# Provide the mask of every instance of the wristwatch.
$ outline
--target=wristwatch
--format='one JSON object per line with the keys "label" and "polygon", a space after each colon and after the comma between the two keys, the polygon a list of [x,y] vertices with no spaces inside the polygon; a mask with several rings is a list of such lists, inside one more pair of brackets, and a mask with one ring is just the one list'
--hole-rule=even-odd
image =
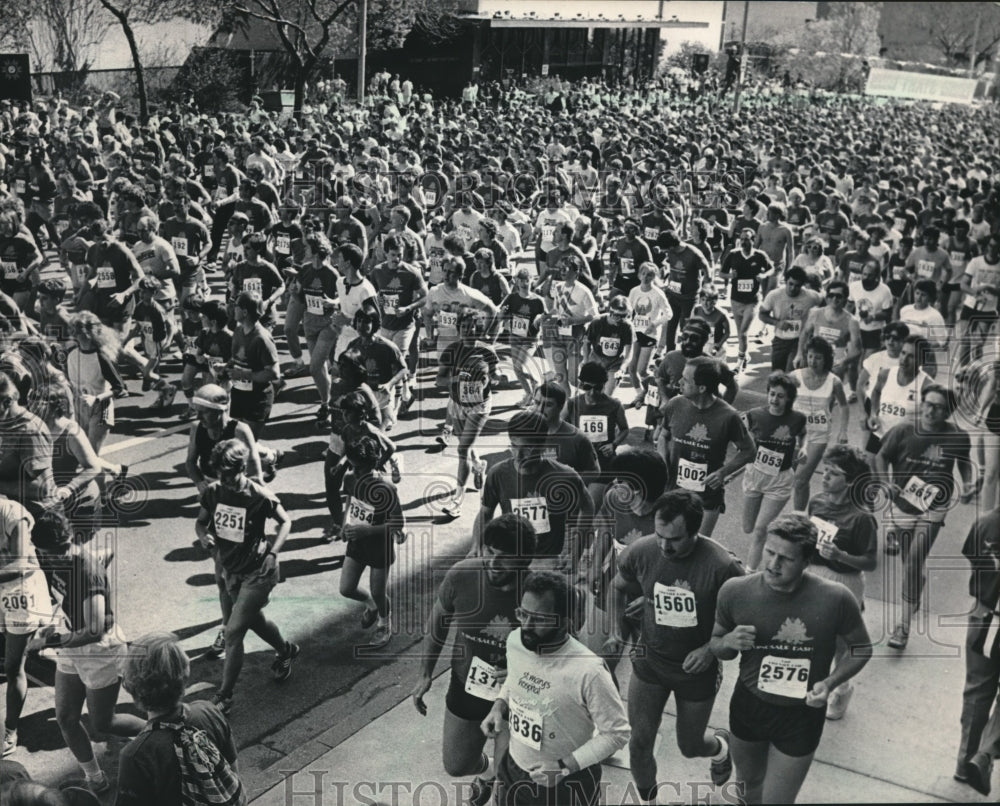
{"label": "wristwatch", "polygon": [[560,772],[567,776],[572,774],[571,770],[565,762],[560,758],[557,763],[560,769]]}

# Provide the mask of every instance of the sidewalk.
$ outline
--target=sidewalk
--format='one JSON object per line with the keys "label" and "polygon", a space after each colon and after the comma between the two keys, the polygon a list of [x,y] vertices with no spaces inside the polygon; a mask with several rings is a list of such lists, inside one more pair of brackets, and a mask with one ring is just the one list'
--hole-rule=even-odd
{"label": "sidewalk", "polygon": [[[923,636],[914,634],[905,655],[881,649],[859,678],[850,708],[842,722],[828,722],[819,750],[799,798],[799,803],[995,802],[952,780],[959,729],[964,661]],[[440,739],[447,679],[443,666],[427,699],[428,717],[419,718],[408,696],[410,678],[403,674],[395,691],[397,704],[346,739],[343,726],[333,727],[260,772],[262,777],[272,777],[277,783],[252,801],[256,806],[292,806],[316,803],[325,806],[351,806],[376,803],[391,806],[457,805],[467,801],[469,779],[451,779],[442,771]],[[656,751],[663,803],[737,803],[735,784],[717,789],[710,784],[706,759],[683,759],[674,740],[675,715],[671,701],[665,714]],[[627,768],[604,764],[605,804],[638,803]],[[736,674],[736,661],[726,664],[724,683],[716,700],[710,725],[718,728],[728,725],[728,703]],[[866,619],[874,641],[883,636],[884,603],[877,599],[867,599]],[[627,688],[629,663],[619,665],[623,688]],[[415,667],[415,661],[403,660],[400,671]],[[946,628],[960,638],[965,630],[958,626]],[[312,761],[303,756],[319,753]]]}

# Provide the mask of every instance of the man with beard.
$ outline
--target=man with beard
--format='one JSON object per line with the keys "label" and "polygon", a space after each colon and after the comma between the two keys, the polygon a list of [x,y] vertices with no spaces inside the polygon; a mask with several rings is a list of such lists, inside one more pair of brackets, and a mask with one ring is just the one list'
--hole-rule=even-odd
{"label": "man with beard", "polygon": [[617,649],[630,632],[628,619],[641,618],[640,642],[633,656],[633,673],[628,690],[629,721],[633,728],[630,744],[631,771],[641,800],[655,802],[657,766],[652,752],[667,701],[673,692],[677,711],[677,744],[684,758],[711,757],[710,776],[716,787],[725,784],[732,772],[727,730],[706,731],[721,679],[719,664],[709,647],[718,592],[725,580],[744,575],[740,562],[717,542],[698,534],[705,510],[696,493],[676,489],[660,497],[654,523],[655,534],[644,536],[627,546],[618,558],[613,611],[617,618],[617,632],[611,639]]}
{"label": "man with beard", "polygon": [[600,797],[601,763],[627,744],[630,733],[624,707],[604,662],[569,634],[572,591],[564,575],[552,572],[536,572],[524,581],[521,604],[515,613],[522,627],[508,634],[506,645],[508,675],[481,729],[488,737],[495,738],[509,721],[510,746],[497,756],[497,803],[506,806],[534,804],[598,804]]}
{"label": "man with beard", "polygon": [[[693,317],[686,322],[680,337],[680,348],[666,354],[657,367],[656,380],[659,387],[661,407],[670,399],[678,394],[680,381],[685,365],[692,359],[705,355],[704,350],[708,343],[711,333],[711,329],[707,322],[699,317]],[[728,403],[732,403],[738,393],[739,387],[732,371],[721,359],[714,359],[718,362],[721,382],[725,389],[724,399]]]}
{"label": "man with beard", "polygon": [[[535,552],[536,538],[530,522],[516,514],[508,513],[492,520],[483,529],[484,555],[460,560],[447,573],[441,585],[425,630],[420,676],[411,694],[416,709],[423,717],[428,713],[424,698],[431,686],[437,660],[447,641],[450,625],[455,623],[457,631],[451,661],[451,675],[446,700],[442,739],[442,759],[445,770],[451,776],[482,775],[489,767],[488,757],[483,751],[486,741],[480,727],[506,678],[506,639],[516,624],[515,612],[520,602],[521,574],[526,571]],[[493,781],[477,777],[473,784],[472,802],[483,802],[492,790]]]}
{"label": "man with beard", "polygon": [[544,456],[548,440],[548,425],[542,416],[532,410],[514,414],[509,423],[510,457],[493,466],[488,472],[482,494],[481,505],[473,530],[473,553],[480,553],[485,525],[492,517],[498,505],[504,513],[513,512],[527,519],[535,530],[538,539],[536,558],[546,558],[547,565],[566,566],[568,558],[576,559],[585,546],[581,545],[584,527],[589,525],[593,515],[593,504],[580,476],[574,469]]}

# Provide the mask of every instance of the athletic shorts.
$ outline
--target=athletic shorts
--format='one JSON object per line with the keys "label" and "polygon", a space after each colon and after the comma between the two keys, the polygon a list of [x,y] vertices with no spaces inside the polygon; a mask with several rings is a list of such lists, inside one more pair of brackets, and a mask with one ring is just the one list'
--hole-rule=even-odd
{"label": "athletic shorts", "polygon": [[636,332],[635,335],[635,342],[637,347],[641,349],[655,347],[657,343],[657,338],[644,333]]}
{"label": "athletic shorts", "polygon": [[745,495],[752,496],[759,495],[771,500],[786,500],[791,496],[794,479],[794,471],[790,469],[781,471],[776,475],[770,475],[759,470],[751,464],[746,467],[742,481],[742,488]]}
{"label": "athletic shorts", "polygon": [[763,701],[741,683],[737,682],[730,703],[730,729],[735,737],[746,742],[768,742],[781,752],[792,757],[803,757],[814,753],[820,742],[825,723],[826,708],[813,708],[803,703],[786,706],[779,706]]}
{"label": "athletic shorts", "polygon": [[280,573],[277,563],[275,569],[271,574],[265,573],[262,568],[244,573],[233,573],[222,567],[221,574],[223,583],[230,598],[235,603],[239,597],[252,597],[259,602],[259,609],[263,609],[268,604],[270,591],[276,586],[280,578]]}
{"label": "athletic shorts", "polygon": [[943,525],[947,509],[930,510],[920,515],[913,514],[903,511],[894,501],[888,512],[886,521],[888,528],[902,532],[912,531],[920,526]]}
{"label": "athletic shorts", "polygon": [[0,584],[0,631],[14,635],[27,635],[51,622],[52,609],[48,585],[44,573],[38,569],[32,569],[19,578]]}
{"label": "athletic shorts", "polygon": [[591,360],[605,368],[610,378],[612,377],[623,367],[623,359],[621,356],[610,358],[593,354]]}
{"label": "athletic shorts", "polygon": [[484,402],[471,405],[463,405],[449,398],[446,417],[456,423],[454,430],[457,437],[460,431],[466,428],[477,428],[481,431],[492,410],[492,394]]}
{"label": "athletic shorts", "polygon": [[71,648],[56,649],[56,667],[59,672],[78,676],[87,689],[98,690],[113,685],[118,682],[122,675],[127,654],[127,645],[118,632],[117,627],[113,627],[99,642]]}
{"label": "athletic shorts", "polygon": [[508,749],[496,763],[496,781],[495,798],[492,802],[501,806],[597,806],[601,799],[601,764],[595,764],[563,778],[554,787],[548,788],[535,783],[527,772],[514,762]]}
{"label": "athletic shorts", "polygon": [[633,671],[636,676],[646,684],[658,686],[674,694],[676,699],[691,702],[702,702],[713,699],[721,686],[723,671],[723,663],[716,662],[716,668],[697,675],[685,673],[679,663],[672,667],[665,663],[653,663],[647,656],[639,656],[633,648],[631,655]]}
{"label": "athletic shorts", "polygon": [[376,569],[386,569],[394,563],[396,558],[393,539],[387,535],[385,539],[375,538],[353,540],[347,542],[346,556],[365,566]]}
{"label": "athletic shorts", "polygon": [[876,330],[868,330],[862,329],[860,331],[862,348],[870,350],[877,350],[881,347],[882,341],[882,334],[880,329]]}
{"label": "athletic shorts", "polygon": [[758,304],[757,302],[749,303],[744,303],[731,300],[731,311],[734,322],[741,322],[746,311],[754,312]]}
{"label": "athletic shorts", "polygon": [[446,696],[446,707],[451,714],[462,720],[482,722],[489,713],[494,702],[485,700],[468,693],[464,689],[464,680],[457,675],[456,671],[452,668],[448,690]]}

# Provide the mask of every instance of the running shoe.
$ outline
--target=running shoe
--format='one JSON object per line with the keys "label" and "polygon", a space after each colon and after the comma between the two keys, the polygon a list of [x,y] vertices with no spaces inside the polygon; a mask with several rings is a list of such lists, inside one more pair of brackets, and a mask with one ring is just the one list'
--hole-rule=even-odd
{"label": "running shoe", "polygon": [[401,399],[397,411],[397,416],[400,417],[406,414],[410,409],[415,401],[415,395],[411,392],[408,397]]}
{"label": "running shoe", "polygon": [[282,682],[288,679],[291,673],[293,660],[300,654],[300,646],[293,642],[286,641],[286,645],[285,652],[277,656],[272,665],[273,679],[277,682]]}
{"label": "running shoe", "polygon": [[206,653],[206,656],[217,659],[221,659],[225,657],[226,651],[225,632],[224,628],[220,628],[213,642]]}
{"label": "running shoe", "polygon": [[714,735],[721,741],[725,742],[727,746],[726,756],[720,761],[712,760],[710,764],[710,774],[712,782],[716,786],[722,786],[730,779],[733,769],[733,765],[730,746],[731,742],[730,737],[730,731],[723,729],[717,729]]}
{"label": "running shoe", "polygon": [[317,420],[327,420],[329,416],[330,412],[329,406],[323,403],[317,410],[315,415]]}
{"label": "running shoe", "polygon": [[990,794],[993,765],[991,757],[985,752],[981,751],[972,756],[966,766],[967,783],[978,792],[986,797]]}
{"label": "running shoe", "polygon": [[455,519],[461,517],[462,511],[462,500],[454,500],[446,504],[442,509],[442,513],[446,516]]}
{"label": "running shoe", "polygon": [[360,624],[363,629],[369,629],[375,624],[378,618],[378,612],[377,608],[365,608],[360,619]]}
{"label": "running shoe", "polygon": [[125,387],[120,388],[122,389],[117,390],[114,394],[115,399],[126,399],[132,396],[129,390]]}
{"label": "running shoe", "polygon": [[454,441],[453,430],[450,426],[445,426],[440,433],[435,437],[435,441],[439,444],[446,447]]}
{"label": "running shoe", "polygon": [[826,719],[833,721],[841,720],[845,714],[854,690],[852,685],[846,683],[837,687],[830,696],[829,699],[826,714]]}
{"label": "running shoe", "polygon": [[219,692],[213,697],[212,703],[225,715],[228,715],[232,708],[234,700],[233,695],[225,695]]}
{"label": "running shoe", "polygon": [[263,463],[262,472],[262,476],[265,483],[270,483],[276,476],[277,470],[282,459],[284,452],[280,449],[275,449],[273,460],[267,463]]}
{"label": "running shoe", "polygon": [[6,757],[14,752],[18,743],[18,738],[16,730],[5,729],[4,736],[2,756]]}
{"label": "running shoe", "polygon": [[99,795],[110,791],[111,786],[107,775],[102,772],[99,777],[93,778],[85,778],[85,782],[86,788],[96,795]]}
{"label": "running shoe", "polygon": [[287,368],[282,373],[285,378],[299,378],[309,373],[309,366],[304,362],[300,360],[295,361]]}
{"label": "running shoe", "polygon": [[485,460],[477,460],[473,465],[472,473],[473,475],[473,484],[476,490],[482,490],[484,483],[484,478],[487,468],[487,464]]}
{"label": "running shoe", "polygon": [[322,535],[323,539],[326,543],[333,543],[340,539],[341,533],[341,528],[339,525],[331,523],[325,527]]}
{"label": "running shoe", "polygon": [[374,634],[371,644],[374,648],[381,648],[387,645],[390,641],[392,637],[391,624],[388,620],[386,623],[378,626]]}
{"label": "running shoe", "polygon": [[394,484],[400,484],[402,478],[400,469],[398,463],[395,459],[390,459],[391,477]]}
{"label": "running shoe", "polygon": [[473,806],[486,806],[491,799],[496,778],[488,779],[477,776],[472,782],[468,802]]}
{"label": "running shoe", "polygon": [[908,631],[901,625],[897,625],[890,636],[887,643],[889,647],[901,650],[905,648],[908,642]]}

